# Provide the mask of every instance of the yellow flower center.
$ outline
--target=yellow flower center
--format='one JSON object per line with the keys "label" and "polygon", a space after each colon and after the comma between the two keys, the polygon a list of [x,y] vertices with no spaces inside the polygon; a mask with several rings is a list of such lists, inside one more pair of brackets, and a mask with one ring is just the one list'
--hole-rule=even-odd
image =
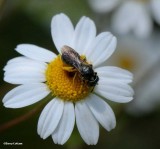
{"label": "yellow flower center", "polygon": [[134,63],[133,58],[128,55],[121,55],[118,60],[118,65],[122,68],[132,71],[133,70],[135,66],[135,61]]}
{"label": "yellow flower center", "polygon": [[93,88],[94,87],[89,87],[87,84],[87,82],[84,82],[80,76],[79,72],[77,71],[71,72],[66,69],[64,69],[64,65],[66,68],[66,64],[64,64],[62,60],[60,55],[58,55],[53,61],[49,63],[47,68],[46,71],[46,83],[54,96],[56,96],[62,99],[63,100],[72,101],[74,102],[80,100],[84,98],[90,93]]}

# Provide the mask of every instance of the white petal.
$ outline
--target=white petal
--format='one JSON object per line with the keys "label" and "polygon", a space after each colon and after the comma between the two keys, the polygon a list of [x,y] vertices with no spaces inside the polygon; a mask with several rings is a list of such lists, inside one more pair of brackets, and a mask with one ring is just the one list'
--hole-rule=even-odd
{"label": "white petal", "polygon": [[25,59],[25,60],[21,62],[16,62],[18,61],[12,62],[14,61],[7,63],[7,64],[4,68],[5,71],[4,76],[4,80],[9,83],[16,84],[24,84],[29,82],[33,83],[44,82],[46,79],[45,74],[45,70],[47,66],[47,64],[42,62],[34,61],[29,59]]}
{"label": "white petal", "polygon": [[72,40],[74,29],[72,24],[70,20],[65,14],[62,13],[57,15],[52,18],[51,27],[51,31],[53,40],[56,47],[60,54],[61,50],[61,49],[64,45],[71,46],[72,42]]}
{"label": "white petal", "polygon": [[100,83],[95,87],[94,91],[98,94],[104,97],[105,98],[106,98],[113,101],[123,103],[131,101],[133,98],[134,91],[133,90],[130,86],[126,84],[121,82],[117,82],[113,80],[102,80],[100,79],[98,83]]}
{"label": "white petal", "polygon": [[95,72],[97,72],[100,79],[106,79],[118,81],[126,83],[128,83],[132,82],[133,78],[132,72],[131,74],[129,71],[122,69],[118,67],[108,66],[103,66],[105,67],[100,67],[95,69]]}
{"label": "white petal", "polygon": [[25,71],[18,73],[19,72],[15,73],[10,73],[10,71],[6,72],[8,73],[5,73],[4,81],[5,81],[12,84],[26,84],[30,82],[31,83],[41,83],[46,81],[45,75],[44,74],[39,72]]}
{"label": "white petal", "polygon": [[75,29],[74,37],[73,46],[72,48],[76,50],[79,54],[85,54],[85,51],[88,50],[89,47],[91,43],[96,36],[96,29],[95,25],[93,21],[87,17],[86,18],[85,16],[81,18],[77,25]]}
{"label": "white petal", "polygon": [[55,98],[52,100],[46,105],[41,114],[38,122],[38,130],[37,128],[38,133],[41,137],[41,138],[45,139],[50,135],[51,135],[56,128],[62,116],[63,111],[64,107],[64,102],[61,100],[57,98]]}
{"label": "white petal", "polygon": [[137,8],[137,12],[139,12],[138,15],[137,19],[135,23],[135,25],[133,29],[134,34],[139,37],[141,38],[145,38],[149,36],[151,34],[153,26],[152,20],[150,15],[148,11],[147,11],[145,6],[143,5],[139,5],[139,8]]}
{"label": "white petal", "polygon": [[29,59],[24,56],[18,56],[20,57],[16,57],[11,59],[6,63],[9,64],[14,63],[18,63],[22,62],[26,60],[27,60]]}
{"label": "white petal", "polygon": [[99,136],[99,125],[98,123],[92,114],[90,110],[84,101],[79,101],[81,102],[77,102],[75,106],[76,121],[77,127],[79,131],[81,136],[85,142],[89,145],[93,145],[97,144],[97,143]]}
{"label": "white petal", "polygon": [[48,95],[50,92],[45,84],[41,83],[38,83],[34,84],[28,84],[19,86],[15,88],[6,94],[4,98],[3,97],[3,102],[5,107],[14,108],[19,108],[27,106],[35,103],[39,101]]}
{"label": "white petal", "polygon": [[111,33],[107,32],[102,32],[104,33],[99,34],[95,39],[92,44],[91,48],[90,49],[92,50],[88,50],[86,54],[87,58],[93,65],[95,67],[99,65],[105,61],[111,56],[114,51],[116,47],[117,42],[116,37],[114,37]]}
{"label": "white petal", "polygon": [[138,6],[138,3],[133,1],[130,1],[123,3],[123,6],[122,4],[113,16],[112,21],[112,23],[113,29],[120,34],[125,34],[129,32],[137,22],[134,21],[136,21],[136,17],[138,16],[136,11]]}
{"label": "white petal", "polygon": [[151,5],[151,9],[156,21],[157,21],[157,24],[158,22],[160,26],[160,0],[152,0],[150,1]]}
{"label": "white petal", "polygon": [[160,92],[159,88],[160,82],[160,70],[157,66],[156,69],[152,71],[152,72],[147,78],[145,81],[143,81],[137,85],[135,89],[136,91],[135,97],[133,101],[131,103],[127,104],[127,112],[131,113],[129,114],[134,114],[136,116],[141,116],[145,114],[149,114],[150,112],[154,111],[159,107],[160,103]]}
{"label": "white petal", "polygon": [[120,0],[89,0],[89,3],[91,7],[95,12],[100,13],[104,13],[109,12],[116,7],[119,1]]}
{"label": "white petal", "polygon": [[44,71],[46,69],[47,65],[46,63],[37,61],[30,59],[23,57],[25,58],[18,57],[13,59],[9,61],[8,61],[7,65],[2,69],[5,71],[10,71],[11,69],[17,71],[21,71],[22,69],[22,71],[28,68],[33,69],[31,70],[35,70]]}
{"label": "white petal", "polygon": [[21,54],[29,58],[40,61],[45,62],[49,62],[53,60],[56,56],[54,53],[41,47],[35,46],[37,45],[27,44],[21,44],[17,46],[15,50]]}
{"label": "white petal", "polygon": [[130,1],[126,2],[122,5],[121,6],[118,10],[113,17],[112,22],[113,29],[118,33],[121,34],[127,34],[128,32],[132,31],[138,36],[144,38],[142,37],[147,37],[150,33],[152,29],[152,23],[149,15],[146,9],[145,5],[137,1]]}
{"label": "white petal", "polygon": [[57,127],[53,133],[52,136],[54,143],[63,145],[69,138],[73,130],[75,122],[75,113],[73,103],[69,102],[65,102],[64,104],[64,108],[62,116],[60,121]]}
{"label": "white petal", "polygon": [[91,93],[90,98],[91,99],[87,100],[86,101],[90,109],[95,117],[104,128],[109,131],[114,128],[115,128],[116,124],[116,121],[114,113],[110,107],[106,102],[96,95],[92,94]]}

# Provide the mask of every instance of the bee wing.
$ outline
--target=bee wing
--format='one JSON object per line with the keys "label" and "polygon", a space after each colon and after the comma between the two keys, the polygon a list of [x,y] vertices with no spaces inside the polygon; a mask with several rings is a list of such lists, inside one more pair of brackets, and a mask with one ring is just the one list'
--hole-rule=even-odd
{"label": "bee wing", "polygon": [[70,47],[65,45],[66,46],[63,46],[61,50],[62,54],[62,56],[61,56],[63,61],[67,64],[74,67],[79,70],[81,65],[80,56],[75,50]]}

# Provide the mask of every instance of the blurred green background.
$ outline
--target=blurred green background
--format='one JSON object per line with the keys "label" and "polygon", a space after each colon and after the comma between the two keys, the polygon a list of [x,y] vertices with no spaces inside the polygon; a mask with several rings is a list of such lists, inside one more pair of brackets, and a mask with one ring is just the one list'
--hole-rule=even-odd
{"label": "blurred green background", "polygon": [[[71,19],[74,25],[78,22],[79,18],[84,15],[88,16],[94,20],[98,28],[98,32],[104,30],[101,27],[107,26],[107,17],[105,20],[103,15],[98,17],[90,8],[86,0],[0,0],[0,98],[2,99],[5,94],[15,86],[7,83],[3,81],[3,68],[8,60],[19,55],[14,49],[18,44],[23,43],[31,43],[51,50],[56,52],[51,36],[50,28],[50,24],[52,16],[58,13],[62,12],[68,15]],[[145,115],[139,117],[133,116],[129,114],[125,111],[124,104],[115,104],[111,103],[112,108],[115,113],[117,120],[117,125],[115,129],[110,132],[105,131],[105,129],[101,128],[99,140],[97,145],[93,146],[88,146],[84,143],[79,134],[76,127],[69,140],[66,144],[62,146],[54,144],[51,137],[50,137],[45,140],[41,139],[37,133],[37,124],[39,115],[45,104],[41,108],[38,112],[28,119],[4,131],[0,132],[0,149],[7,148],[21,148],[25,149],[32,148],[37,148],[41,149],[45,148],[50,149],[55,148],[78,149],[84,149],[88,148],[97,149],[103,148],[110,149],[117,149],[115,148],[124,149],[160,149],[160,108],[157,108],[151,112]],[[0,101],[0,125],[1,125],[26,113],[35,108],[38,104],[33,105],[25,108],[15,109],[8,109],[2,106],[4,105]],[[18,142],[23,143],[23,145],[15,146],[7,146],[3,144],[5,142]],[[106,16],[110,18],[111,13]],[[101,20],[101,24],[99,24],[99,20]]]}

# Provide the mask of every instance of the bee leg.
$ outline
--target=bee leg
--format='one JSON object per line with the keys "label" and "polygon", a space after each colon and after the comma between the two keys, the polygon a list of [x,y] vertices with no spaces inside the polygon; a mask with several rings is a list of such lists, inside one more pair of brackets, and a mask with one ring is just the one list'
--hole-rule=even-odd
{"label": "bee leg", "polygon": [[73,67],[69,66],[63,66],[62,69],[67,71],[70,72],[75,72],[77,70]]}
{"label": "bee leg", "polygon": [[94,88],[95,87],[92,87],[91,92],[93,92]]}
{"label": "bee leg", "polygon": [[87,61],[86,56],[85,55],[81,55],[80,58],[82,61],[83,62],[91,65],[91,63]]}
{"label": "bee leg", "polygon": [[84,83],[86,82],[84,77],[82,77],[83,84]]}
{"label": "bee leg", "polygon": [[80,58],[83,62],[86,62],[86,56],[85,55],[81,55]]}
{"label": "bee leg", "polygon": [[74,86],[74,81],[77,75],[77,71],[74,75],[73,80],[73,84]]}

